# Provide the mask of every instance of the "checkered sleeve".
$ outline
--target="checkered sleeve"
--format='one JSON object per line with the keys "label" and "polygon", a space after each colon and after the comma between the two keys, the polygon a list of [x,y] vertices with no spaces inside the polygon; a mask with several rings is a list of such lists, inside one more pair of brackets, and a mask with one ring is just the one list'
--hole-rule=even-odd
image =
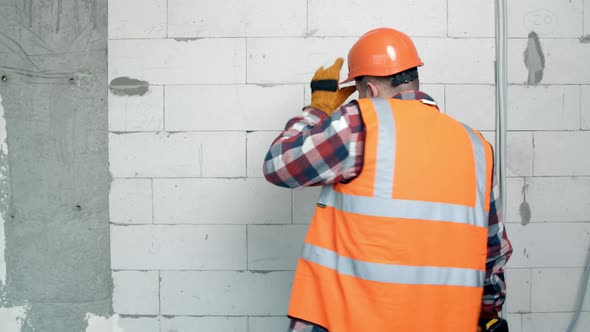
{"label": "checkered sleeve", "polygon": [[488,237],[486,271],[486,277],[484,281],[484,289],[482,303],[482,311],[493,313],[497,313],[501,311],[503,305],[506,297],[506,286],[503,268],[512,254],[513,249],[507,235],[501,209],[501,200],[495,172],[492,181],[492,190],[490,202],[489,220],[488,227]]}
{"label": "checkered sleeve", "polygon": [[305,108],[301,116],[293,118],[288,122],[284,131],[275,139],[266,155],[263,167],[264,176],[269,182],[282,187],[293,188],[322,185],[327,185],[338,182],[345,182],[357,176],[362,168],[362,158],[364,139],[364,131],[359,109],[355,101],[342,106],[329,116],[319,110],[309,108]]}

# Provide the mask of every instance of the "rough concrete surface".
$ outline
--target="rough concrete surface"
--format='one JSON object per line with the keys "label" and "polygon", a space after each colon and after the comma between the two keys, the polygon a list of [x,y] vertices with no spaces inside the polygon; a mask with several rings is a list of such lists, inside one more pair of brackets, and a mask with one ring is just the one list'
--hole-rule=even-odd
{"label": "rough concrete surface", "polygon": [[107,0],[0,0],[0,92],[6,123],[8,154],[0,153],[0,175],[0,180],[0,198],[6,195],[6,203],[0,199],[0,209],[4,218],[5,248],[3,253],[6,264],[6,283],[1,285],[0,307],[28,306],[21,331],[50,332],[85,331],[87,323],[87,314],[107,315],[112,312],[112,283],[110,267],[108,213],[108,195],[110,179],[108,171],[107,121],[106,32]]}

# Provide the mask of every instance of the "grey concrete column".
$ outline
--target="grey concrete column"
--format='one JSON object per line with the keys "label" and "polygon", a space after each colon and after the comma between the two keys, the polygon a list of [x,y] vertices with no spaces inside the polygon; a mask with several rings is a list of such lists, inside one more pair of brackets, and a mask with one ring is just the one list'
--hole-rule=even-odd
{"label": "grey concrete column", "polygon": [[0,0],[0,95],[6,119],[7,153],[0,153],[0,205],[4,219],[6,275],[5,284],[1,285],[0,304],[4,307],[29,305],[23,331],[48,332],[85,331],[86,313],[104,315],[112,313],[112,281],[110,268],[108,202],[110,179],[108,170],[107,109],[107,0]]}

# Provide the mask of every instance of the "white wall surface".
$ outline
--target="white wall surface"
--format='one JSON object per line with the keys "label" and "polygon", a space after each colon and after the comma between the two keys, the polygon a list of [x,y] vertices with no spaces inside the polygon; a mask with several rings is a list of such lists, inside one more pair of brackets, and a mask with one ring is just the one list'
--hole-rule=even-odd
{"label": "white wall surface", "polygon": [[[109,80],[123,76],[146,81],[151,85],[144,96],[109,95],[110,164],[113,180],[110,201],[112,265],[115,286],[114,307],[126,332],[155,331],[267,332],[286,331],[287,320],[285,316],[295,264],[319,189],[292,191],[271,186],[262,179],[261,165],[268,146],[290,117],[297,115],[310,97],[308,82],[316,68],[344,56],[359,35],[374,27],[389,26],[403,30],[414,38],[426,66],[420,70],[423,87],[439,101],[442,110],[484,132],[488,140],[494,137],[494,1],[476,0],[386,0],[294,0],[285,2],[266,0],[109,0]],[[590,82],[590,43],[582,43],[579,38],[590,33],[590,0],[508,0],[509,60],[507,182],[507,228],[515,250],[507,272],[509,290],[507,310],[512,332],[564,332],[571,318],[590,240]],[[546,62],[542,81],[536,86],[525,86],[528,73],[523,58],[529,32],[538,33]],[[590,293],[587,298],[577,331],[590,331]],[[531,222],[523,224],[518,211],[525,200],[531,207]]]}

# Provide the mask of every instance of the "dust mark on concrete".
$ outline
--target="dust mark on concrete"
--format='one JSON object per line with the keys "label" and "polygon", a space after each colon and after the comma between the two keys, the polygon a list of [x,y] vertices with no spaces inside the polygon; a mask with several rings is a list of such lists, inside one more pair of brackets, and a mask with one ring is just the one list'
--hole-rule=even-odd
{"label": "dust mark on concrete", "polygon": [[528,36],[527,47],[524,52],[524,61],[525,65],[528,70],[528,76],[526,84],[529,85],[535,85],[542,81],[543,76],[543,72],[545,67],[545,59],[537,33],[533,31]]}
{"label": "dust mark on concrete", "polygon": [[10,186],[9,181],[10,177],[8,163],[8,155],[6,123],[1,94],[0,96],[0,289],[1,291],[6,284],[6,267],[5,252],[6,246],[5,229],[4,225],[6,219],[4,218],[8,215],[9,199],[9,192]]}
{"label": "dust mark on concrete", "polygon": [[57,0],[57,6],[56,23],[56,27],[55,32],[58,33],[60,28],[62,11],[62,0]]}
{"label": "dust mark on concrete", "polygon": [[125,332],[119,325],[119,316],[116,314],[110,317],[103,317],[95,315],[91,313],[87,313],[86,316],[87,328],[86,326],[85,332]]}
{"label": "dust mark on concrete", "polygon": [[80,16],[79,3],[80,2],[76,1],[74,3],[74,18],[73,22],[74,26],[74,30],[77,36],[78,35],[80,34]]}
{"label": "dust mark on concrete", "polygon": [[97,6],[97,2],[96,0],[92,0],[91,3],[91,14],[92,26],[92,30],[96,30],[97,26],[98,15]]}
{"label": "dust mark on concrete", "polygon": [[27,14],[28,23],[28,27],[31,28],[32,28],[33,15],[32,4],[33,0],[24,0],[24,7]]}
{"label": "dust mark on concrete", "polygon": [[522,191],[523,201],[520,206],[519,210],[519,214],[521,218],[521,223],[524,227],[525,226],[529,224],[531,219],[531,212],[530,207],[528,201],[527,203],[526,195],[528,188],[529,185],[525,183],[522,188]]}
{"label": "dust mark on concrete", "polygon": [[[0,44],[1,44],[5,45],[8,49],[17,55],[37,70],[38,70],[38,67],[33,62],[28,54],[21,45],[20,43],[12,38],[5,34],[0,31]],[[3,41],[2,39],[6,39],[9,43]],[[11,47],[10,43],[11,44],[15,46],[15,48]]]}
{"label": "dust mark on concrete", "polygon": [[185,42],[187,43],[193,41],[199,40],[200,39],[204,39],[200,37],[195,37],[193,38],[174,38],[175,41],[180,42]]}
{"label": "dust mark on concrete", "polygon": [[579,39],[580,43],[590,43],[590,34],[583,36]]}
{"label": "dust mark on concrete", "polygon": [[111,92],[117,95],[124,96],[143,96],[148,92],[149,88],[149,84],[147,81],[143,81],[127,77],[119,77],[112,80],[109,85],[109,88]]}
{"label": "dust mark on concrete", "polygon": [[2,332],[21,332],[24,324],[26,320],[27,315],[30,308],[27,306],[18,306],[14,307],[0,307],[0,323],[2,323]]}

